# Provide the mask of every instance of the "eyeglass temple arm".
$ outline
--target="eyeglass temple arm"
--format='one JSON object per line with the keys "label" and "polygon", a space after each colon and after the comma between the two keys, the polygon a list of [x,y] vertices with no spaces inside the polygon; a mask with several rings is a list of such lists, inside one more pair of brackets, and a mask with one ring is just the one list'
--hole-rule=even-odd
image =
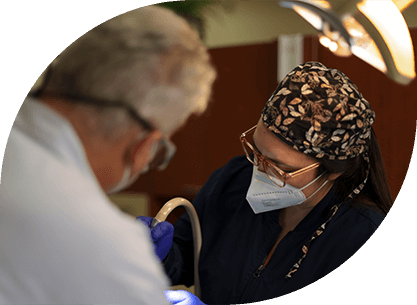
{"label": "eyeglass temple arm", "polygon": [[288,178],[294,177],[306,172],[307,171],[308,171],[317,167],[320,166],[320,162],[315,162],[317,163],[314,163],[309,166],[307,166],[307,167],[291,173],[286,175],[288,176]]}

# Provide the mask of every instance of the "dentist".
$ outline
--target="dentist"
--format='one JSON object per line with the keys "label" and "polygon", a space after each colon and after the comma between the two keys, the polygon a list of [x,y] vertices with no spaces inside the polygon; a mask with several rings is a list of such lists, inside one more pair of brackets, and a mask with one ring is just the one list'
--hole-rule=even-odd
{"label": "dentist", "polygon": [[[186,21],[166,9],[155,7],[145,7],[124,14],[107,21],[88,32],[64,50],[49,67],[42,88],[25,99],[12,128],[4,156],[0,195],[0,304],[93,304],[168,304],[165,295],[169,283],[153,251],[147,229],[142,223],[122,213],[111,203],[106,195],[127,187],[149,167],[164,167],[171,156],[172,148],[169,138],[186,120],[192,113],[201,113],[206,109],[215,75],[206,49]],[[184,298],[168,292],[170,300],[175,304]]]}

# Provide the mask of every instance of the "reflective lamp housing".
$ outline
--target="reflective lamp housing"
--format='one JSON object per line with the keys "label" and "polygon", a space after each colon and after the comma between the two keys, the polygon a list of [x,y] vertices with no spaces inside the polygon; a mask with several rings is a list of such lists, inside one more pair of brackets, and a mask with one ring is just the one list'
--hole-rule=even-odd
{"label": "reflective lamp housing", "polygon": [[346,57],[353,54],[384,73],[395,82],[405,85],[409,84],[416,76],[413,47],[408,27],[400,10],[408,6],[413,0],[401,0],[397,6],[392,0],[379,1],[375,0],[348,0],[337,13],[332,9],[328,1],[304,0],[292,0],[290,1],[280,1],[280,6],[292,9],[314,27],[319,33],[319,42],[326,47],[336,55]]}

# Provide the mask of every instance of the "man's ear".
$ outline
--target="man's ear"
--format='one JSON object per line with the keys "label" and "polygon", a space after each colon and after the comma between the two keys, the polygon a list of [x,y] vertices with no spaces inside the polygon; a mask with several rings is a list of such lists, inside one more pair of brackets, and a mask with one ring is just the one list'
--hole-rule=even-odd
{"label": "man's ear", "polygon": [[145,138],[140,140],[136,143],[133,146],[131,153],[132,170],[136,172],[140,172],[146,165],[149,160],[150,154],[154,143],[160,140],[162,136],[161,131],[155,130],[147,134]]}

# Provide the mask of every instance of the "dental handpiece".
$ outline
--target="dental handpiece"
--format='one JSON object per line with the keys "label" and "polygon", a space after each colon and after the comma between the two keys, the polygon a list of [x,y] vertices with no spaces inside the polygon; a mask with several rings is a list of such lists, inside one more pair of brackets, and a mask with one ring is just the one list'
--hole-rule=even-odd
{"label": "dental handpiece", "polygon": [[183,206],[187,212],[191,221],[192,231],[193,236],[194,254],[194,293],[197,297],[201,298],[201,291],[198,270],[198,263],[200,255],[201,247],[202,243],[201,230],[198,216],[194,207],[189,201],[183,198],[177,197],[168,201],[164,205],[156,215],[151,223],[151,229],[155,227],[159,223],[166,220],[169,214],[176,208],[180,206]]}

